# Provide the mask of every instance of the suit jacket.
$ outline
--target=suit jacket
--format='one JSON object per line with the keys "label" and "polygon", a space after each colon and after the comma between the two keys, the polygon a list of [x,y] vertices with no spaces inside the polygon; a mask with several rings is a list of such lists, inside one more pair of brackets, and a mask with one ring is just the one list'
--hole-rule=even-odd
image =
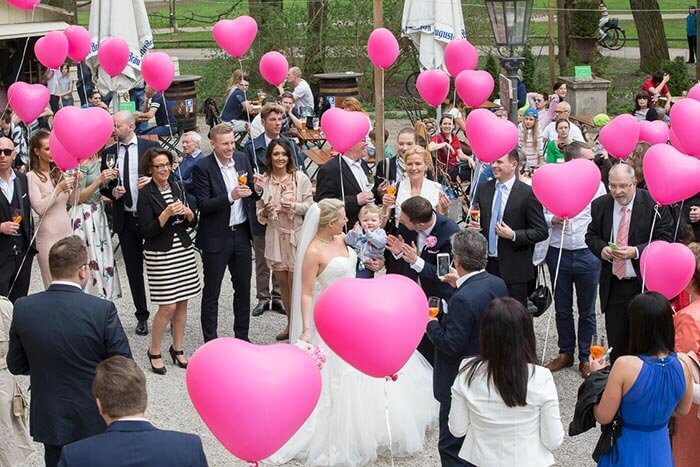
{"label": "suit jacket", "polygon": [[11,374],[30,374],[31,393],[30,414],[30,432],[35,441],[55,445],[63,445],[104,431],[106,426],[97,409],[91,389],[97,364],[113,355],[131,356],[131,351],[114,303],[85,293],[71,285],[53,284],[46,291],[20,298],[15,302],[13,319],[11,325],[7,364]]}
{"label": "suit jacket", "polygon": [[[227,247],[232,240],[229,227],[230,215],[232,203],[229,202],[228,192],[215,155],[212,153],[199,161],[194,167],[192,180],[193,193],[196,198],[200,214],[199,224],[195,244],[199,249],[209,253],[216,253]],[[255,203],[259,197],[254,191],[253,176],[248,176],[248,186],[254,194],[242,200],[250,232],[253,230],[253,223],[256,222]],[[235,151],[233,157],[234,163],[237,170],[246,170],[249,175],[253,173],[248,157],[243,152]]]}
{"label": "suit jacket", "polygon": [[[535,269],[532,263],[532,258],[535,244],[548,238],[548,228],[544,217],[542,205],[535,196],[530,186],[516,179],[511,189],[505,208],[502,221],[515,231],[516,236],[515,241],[498,237],[497,244],[498,261],[501,278],[508,284],[527,282],[535,278]],[[492,214],[492,204],[494,200],[496,180],[490,180],[481,184],[476,194],[475,202],[479,204],[481,211],[480,225],[482,234],[488,239],[489,228]]]}
{"label": "suit jacket", "polygon": [[[447,300],[452,296],[454,289],[448,284],[440,280],[437,276],[437,253],[451,253],[451,236],[459,230],[459,226],[449,218],[438,213],[435,213],[436,221],[430,235],[436,238],[437,243],[433,248],[425,246],[419,254],[425,263],[423,268],[419,274],[411,268],[409,264],[400,258],[397,262],[403,263],[402,270],[397,272],[417,281],[420,278],[420,284],[426,295],[427,296],[437,296],[443,299]],[[397,230],[397,236],[400,234],[409,245],[412,241],[417,244],[418,232],[408,230],[404,225],[400,224]],[[385,251],[390,255],[389,249]]]}
{"label": "suit jacket", "polygon": [[[113,189],[117,186],[118,180],[114,179],[100,190],[101,194],[112,200],[113,230],[118,234],[122,232],[124,227],[124,203],[123,196],[116,200],[112,193]],[[137,137],[138,163],[138,175],[142,177],[141,164],[141,160],[147,149],[154,148],[160,148],[159,144],[155,142]],[[117,145],[116,143],[104,149],[101,161],[101,170],[108,169],[105,157],[108,154],[114,154],[118,157],[117,150]]]}
{"label": "suit jacket", "polygon": [[[174,224],[175,217],[170,217],[162,228],[158,218],[167,205],[155,182],[151,181],[140,190],[137,204],[139,225],[144,238],[144,249],[152,251],[167,251],[172,248],[173,234],[177,235],[184,248],[191,246],[192,240],[185,229],[193,227],[198,223],[196,214],[191,222],[186,219],[182,223]],[[170,184],[173,198],[184,202],[185,195],[180,182],[175,182],[171,175]]]}
{"label": "suit jacket", "polygon": [[140,466],[159,467],[207,467],[207,462],[200,438],[193,434],[158,429],[146,421],[134,420],[113,422],[104,432],[64,446],[59,463],[59,467],[81,467],[85,466],[98,467]]}
{"label": "suit jacket", "polygon": [[483,271],[469,278],[453,293],[448,305],[447,313],[443,314],[441,321],[431,320],[428,324],[426,332],[434,344],[436,350],[434,360],[433,383],[434,396],[440,403],[446,403],[450,401],[451,395],[450,389],[459,370],[460,363],[464,358],[480,354],[480,320],[488,305],[496,298],[508,296],[508,290],[502,279]]}
{"label": "suit jacket", "polygon": [[[344,200],[346,215],[348,219],[347,225],[348,229],[352,228],[358,220],[359,211],[361,207],[357,202],[357,195],[365,188],[359,186],[351,169],[341,156],[335,156],[319,169],[317,177],[317,181],[316,192],[314,200],[317,202],[323,199],[330,198]],[[362,160],[361,165],[368,178],[371,174],[366,163]],[[342,182],[344,189],[345,198],[343,199],[343,191],[341,188],[341,169],[342,171]],[[342,160],[342,170],[340,165]]]}
{"label": "suit jacket", "polygon": [[[596,257],[601,258],[601,252],[613,238],[612,234],[614,199],[609,193],[592,201],[591,208],[591,220],[585,237],[586,243],[591,251]],[[650,238],[651,228],[654,217],[654,207],[656,203],[647,190],[637,188],[635,194],[629,228],[628,245],[636,247],[640,257]],[[674,226],[667,207],[659,207],[660,218],[657,218],[651,240],[673,241]],[[609,296],[612,273],[612,262],[602,260],[599,292],[601,300],[601,310],[605,312]],[[637,277],[641,283],[641,277],[639,258],[631,260]]]}
{"label": "suit jacket", "polygon": [[[19,172],[15,171],[16,177],[14,180],[14,192],[13,196],[19,201],[23,214],[19,229],[23,237],[24,244],[28,246],[33,233],[31,210],[28,193],[28,184],[26,175]],[[14,256],[14,250],[15,240],[12,236],[0,234],[0,264],[4,263],[9,256]],[[11,204],[13,200],[7,200],[3,192],[0,190],[0,223],[8,221],[11,221],[12,208]]]}

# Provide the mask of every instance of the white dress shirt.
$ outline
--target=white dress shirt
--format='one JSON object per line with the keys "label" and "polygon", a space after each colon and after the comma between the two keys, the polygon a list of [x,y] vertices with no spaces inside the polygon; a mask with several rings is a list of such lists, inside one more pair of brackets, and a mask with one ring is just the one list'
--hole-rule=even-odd
{"label": "white dress shirt", "polygon": [[220,170],[227,190],[228,199],[231,204],[229,226],[232,226],[240,224],[246,221],[247,219],[243,206],[243,201],[241,198],[234,200],[231,193],[239,184],[238,181],[238,175],[233,158],[231,158],[226,166],[224,166],[219,158],[214,154],[215,159]]}
{"label": "white dress shirt", "polygon": [[437,220],[437,216],[433,215],[433,219],[431,225],[427,229],[417,232],[417,242],[416,240],[417,254],[418,256],[415,263],[410,267],[419,273],[424,269],[425,262],[420,256],[425,246],[425,239],[429,237],[435,225]]}
{"label": "white dress shirt", "polygon": [[[494,195],[491,207],[491,212],[492,218],[497,214],[494,212],[498,194],[498,190],[503,190],[501,201],[500,212],[500,218],[503,222],[503,218],[508,199],[515,181],[517,177],[513,176],[511,179],[503,183],[497,180],[496,180],[495,184],[495,188]],[[498,258],[498,250],[496,247],[496,252],[493,256],[489,255],[491,257]],[[515,241],[515,233],[514,237],[510,240]],[[500,187],[504,185],[505,189]]]}
{"label": "white dress shirt", "polygon": [[[558,136],[556,130],[556,121],[552,121],[544,130],[542,134],[543,139],[546,140],[552,141],[556,140]],[[585,142],[584,138],[581,131],[577,125],[570,121],[569,120],[570,128],[569,133],[569,137],[572,141],[576,141]]]}
{"label": "white dress shirt", "polygon": [[361,164],[361,160],[355,161],[348,157],[343,155],[343,160],[347,163],[351,170],[356,180],[362,191],[367,191],[370,189],[371,185],[366,174],[363,169]]}
{"label": "white dress shirt", "polygon": [[131,144],[128,149],[129,157],[129,180],[132,203],[131,207],[124,206],[125,211],[137,212],[138,190],[138,170],[139,166],[138,149],[138,140],[135,134],[132,139],[126,143],[118,143],[118,166],[119,174],[123,187],[125,178],[124,167],[125,156],[127,152],[127,144]]}
{"label": "white dress shirt", "polygon": [[[465,373],[458,375],[451,389],[452,400],[448,423],[449,431],[456,437],[466,436],[458,456],[477,466],[498,466],[539,467],[552,465],[555,461],[552,452],[561,445],[564,435],[559,408],[557,392],[551,372],[546,368],[530,364],[528,370],[529,377],[525,406],[515,407],[507,407],[493,384],[489,384],[484,364],[478,369],[472,382],[468,386]],[[462,368],[468,359],[461,363]]]}
{"label": "white dress shirt", "polygon": [[[566,222],[566,233],[564,236],[563,250],[578,250],[588,248],[585,242],[585,236],[588,226],[592,220],[591,215],[591,202],[576,216]],[[562,224],[553,224],[552,220],[554,216],[552,213],[545,209],[545,218],[550,229],[549,245],[557,249],[561,247]],[[592,199],[595,199],[606,194],[605,186],[601,181],[598,188],[598,190]]]}
{"label": "white dress shirt", "polygon": [[485,271],[485,269],[480,270],[468,273],[463,276],[460,277],[456,282],[456,288],[458,289],[465,282],[470,278]]}
{"label": "white dress shirt", "polygon": [[12,203],[12,199],[14,195],[14,181],[16,177],[14,170],[10,170],[10,176],[8,182],[0,176],[0,189],[4,195],[9,205]]}
{"label": "white dress shirt", "polygon": [[83,291],[83,289],[79,284],[72,281],[57,280],[53,280],[50,285],[63,285],[72,286],[77,288]]}
{"label": "white dress shirt", "polygon": [[[615,200],[613,208],[613,222],[611,232],[611,242],[616,243],[617,239],[616,238],[618,229],[622,216],[621,210],[623,206]],[[625,278],[632,278],[637,277],[631,260],[626,260],[626,267]],[[631,222],[634,201],[635,195],[627,206],[628,223]],[[632,232],[630,227],[628,234],[628,246],[633,246],[629,244],[629,237]],[[639,257],[639,253],[637,249],[636,257]]]}

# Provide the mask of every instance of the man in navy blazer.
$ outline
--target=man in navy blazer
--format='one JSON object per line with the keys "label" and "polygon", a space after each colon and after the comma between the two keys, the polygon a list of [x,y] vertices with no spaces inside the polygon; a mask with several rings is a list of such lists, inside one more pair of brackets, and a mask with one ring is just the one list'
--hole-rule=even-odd
{"label": "man in navy blazer", "polygon": [[102,432],[106,426],[98,411],[91,393],[91,386],[97,364],[110,356],[119,355],[131,357],[130,347],[113,303],[82,292],[89,277],[88,253],[84,243],[78,236],[70,236],[56,242],[49,251],[49,266],[53,281],[46,291],[20,298],[15,302],[6,365],[12,374],[30,374],[31,393],[30,412],[30,432],[35,441],[44,443],[46,466],[57,466],[63,445]]}
{"label": "man in navy blazer", "polygon": [[127,465],[132,466],[165,467],[207,467],[207,463],[200,438],[196,435],[172,431],[161,430],[153,426],[145,417],[147,401],[146,379],[144,373],[133,360],[120,356],[114,356],[103,361],[97,367],[92,389],[99,412],[108,426],[105,432],[93,436],[70,444],[64,447],[58,467],[115,467]]}
{"label": "man in navy blazer", "polygon": [[453,437],[448,428],[448,419],[451,403],[451,388],[458,373],[460,362],[466,357],[478,355],[480,351],[479,335],[481,318],[490,302],[495,298],[508,296],[508,290],[504,280],[485,271],[487,260],[487,240],[477,231],[465,229],[455,234],[451,241],[455,267],[444,280],[457,289],[450,299],[447,310],[440,321],[436,318],[431,318],[428,323],[426,333],[435,345],[433,380],[434,396],[440,402],[439,423],[439,441],[438,445],[442,466],[460,466],[471,465],[458,456],[464,438]]}

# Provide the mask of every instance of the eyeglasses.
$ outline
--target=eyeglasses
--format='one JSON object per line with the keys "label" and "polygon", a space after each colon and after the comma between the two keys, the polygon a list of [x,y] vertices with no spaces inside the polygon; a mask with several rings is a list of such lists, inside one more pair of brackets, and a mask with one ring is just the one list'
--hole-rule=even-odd
{"label": "eyeglasses", "polygon": [[635,184],[631,183],[627,183],[629,184],[618,184],[620,185],[612,184],[608,184],[608,188],[612,191],[612,190],[621,189],[626,189],[631,187]]}
{"label": "eyeglasses", "polygon": [[158,170],[165,168],[169,168],[171,167],[171,163],[167,162],[169,163],[156,164],[152,165],[152,168],[154,168]]}
{"label": "eyeglasses", "polygon": [[543,99],[536,98],[535,100],[534,98],[534,102],[542,102],[545,100]]}
{"label": "eyeglasses", "polygon": [[12,155],[14,151],[14,149],[4,148],[5,149],[0,149],[0,154],[1,154],[8,157]]}
{"label": "eyeglasses", "polygon": [[566,110],[555,110],[555,114],[560,114],[567,113],[570,111]]}

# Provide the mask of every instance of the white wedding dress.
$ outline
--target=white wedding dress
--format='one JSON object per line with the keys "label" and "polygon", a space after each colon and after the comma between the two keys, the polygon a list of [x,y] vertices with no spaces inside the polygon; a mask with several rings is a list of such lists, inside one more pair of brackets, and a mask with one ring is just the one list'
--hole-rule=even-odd
{"label": "white wedding dress", "polygon": [[[296,459],[305,460],[307,465],[318,466],[358,466],[367,464],[376,459],[378,453],[388,454],[390,445],[386,417],[387,409],[391,434],[391,450],[397,458],[423,450],[426,428],[437,418],[438,406],[432,395],[432,366],[416,351],[399,373],[396,381],[387,381],[365,375],[345,362],[328,347],[316,331],[312,321],[312,343],[319,346],[325,351],[327,359],[322,371],[322,388],[319,401],[309,418],[299,430],[268,462],[280,464]],[[337,279],[355,277],[357,256],[353,249],[348,246],[348,257],[339,256],[332,259],[316,279],[316,296]],[[300,334],[300,309],[293,306],[292,323],[290,336],[294,343]],[[295,287],[295,296],[297,300],[300,293]],[[302,264],[297,261],[299,270]],[[308,241],[303,247],[304,252]]]}

